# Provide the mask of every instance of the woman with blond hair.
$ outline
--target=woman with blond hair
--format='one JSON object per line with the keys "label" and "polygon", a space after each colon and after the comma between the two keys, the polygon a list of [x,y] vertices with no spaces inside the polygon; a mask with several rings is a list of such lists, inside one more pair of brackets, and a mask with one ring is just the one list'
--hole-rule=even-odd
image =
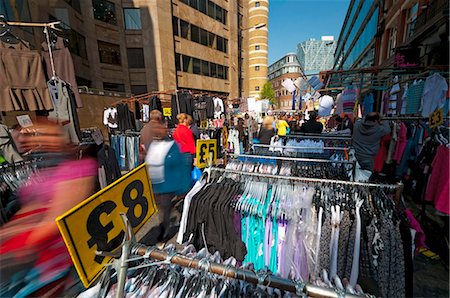
{"label": "woman with blond hair", "polygon": [[178,145],[181,152],[186,153],[195,154],[196,152],[194,137],[192,131],[189,127],[189,119],[187,114],[183,113],[177,115],[178,124],[173,134],[173,138]]}

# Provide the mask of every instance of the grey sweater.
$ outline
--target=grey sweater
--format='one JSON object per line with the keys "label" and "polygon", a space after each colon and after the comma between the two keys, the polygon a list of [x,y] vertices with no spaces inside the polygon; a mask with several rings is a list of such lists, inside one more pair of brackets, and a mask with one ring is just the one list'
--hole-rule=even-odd
{"label": "grey sweater", "polygon": [[359,120],[354,124],[353,137],[352,135],[353,142],[353,146],[355,150],[356,155],[361,157],[374,158],[378,152],[379,148],[379,144],[381,139],[384,135],[389,134],[391,131],[389,123],[384,123],[380,124],[377,122],[371,121]]}

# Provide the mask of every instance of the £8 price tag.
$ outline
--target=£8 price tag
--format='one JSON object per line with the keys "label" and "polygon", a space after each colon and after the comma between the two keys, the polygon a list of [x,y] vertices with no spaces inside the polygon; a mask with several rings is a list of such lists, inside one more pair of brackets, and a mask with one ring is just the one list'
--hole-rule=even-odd
{"label": "\u00a38 price tag", "polygon": [[120,217],[120,213],[125,213],[135,233],[143,226],[151,216],[157,212],[153,194],[147,171],[146,165],[144,164],[104,189],[89,198],[63,215],[57,218],[57,223],[81,280],[86,287],[93,283],[104,269],[104,265],[111,261],[111,257],[97,256],[95,251],[113,251],[119,247],[125,237],[125,228]]}

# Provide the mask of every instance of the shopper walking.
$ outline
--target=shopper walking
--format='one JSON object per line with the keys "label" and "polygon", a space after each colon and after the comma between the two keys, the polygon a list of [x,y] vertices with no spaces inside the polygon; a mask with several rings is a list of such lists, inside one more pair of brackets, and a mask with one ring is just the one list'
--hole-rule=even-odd
{"label": "shopper walking", "polygon": [[188,114],[182,113],[177,115],[178,125],[176,129],[173,134],[173,138],[178,145],[182,153],[188,153],[192,155],[196,153],[195,143],[193,133],[191,129],[190,130],[189,125]]}
{"label": "shopper walking", "polygon": [[289,126],[287,122],[286,121],[286,116],[280,116],[280,118],[276,123],[276,127],[278,136],[285,136],[287,135],[287,131],[289,128]]}
{"label": "shopper walking", "polygon": [[168,130],[166,126],[162,122],[163,117],[162,113],[158,110],[152,110],[150,113],[150,121],[146,124],[144,126],[141,131],[140,144],[140,160],[143,160],[145,157],[148,149],[151,143],[155,139],[162,139],[168,136]]}
{"label": "shopper walking", "polygon": [[305,133],[318,134],[322,133],[323,129],[323,124],[317,121],[317,113],[314,111],[309,113],[309,120],[307,121],[301,126],[300,131],[301,133]]}
{"label": "shopper walking", "polygon": [[353,142],[352,143],[355,150],[355,156],[362,169],[373,171],[374,160],[378,152],[381,138],[391,132],[390,126],[387,122],[381,123],[380,113],[372,112],[366,116],[364,120],[359,120],[355,122],[352,138]]}
{"label": "shopper walking", "polygon": [[271,138],[275,135],[275,130],[274,132],[273,126],[272,119],[266,117],[263,122],[259,131],[258,136],[259,143],[265,145],[270,145]]}

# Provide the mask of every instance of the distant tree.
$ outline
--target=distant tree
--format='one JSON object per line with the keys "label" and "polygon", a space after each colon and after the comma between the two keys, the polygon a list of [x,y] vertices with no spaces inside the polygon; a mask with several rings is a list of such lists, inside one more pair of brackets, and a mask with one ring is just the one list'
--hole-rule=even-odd
{"label": "distant tree", "polygon": [[260,99],[268,99],[270,104],[272,105],[276,104],[275,95],[275,93],[270,82],[266,82],[263,86],[262,90],[260,92]]}

